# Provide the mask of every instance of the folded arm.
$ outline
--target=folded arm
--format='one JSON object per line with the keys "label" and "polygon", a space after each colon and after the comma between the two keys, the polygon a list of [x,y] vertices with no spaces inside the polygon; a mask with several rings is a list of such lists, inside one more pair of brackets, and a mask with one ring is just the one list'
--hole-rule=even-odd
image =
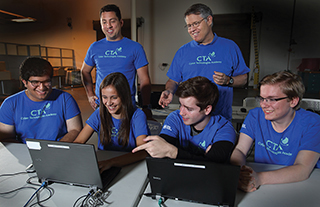
{"label": "folded arm", "polygon": [[302,181],[308,178],[310,178],[309,177],[317,162],[319,160],[320,154],[316,152],[312,151],[305,150],[301,150],[298,154],[294,163],[292,166],[288,166],[277,170],[265,172],[261,172],[257,173],[259,177],[260,183],[257,184],[261,185],[267,184],[288,183]]}
{"label": "folded arm", "polygon": [[316,164],[319,159],[320,155],[319,153],[313,151],[303,150],[299,151],[297,156],[293,165],[284,167],[280,169],[271,171],[260,172],[256,172],[251,168],[245,165],[246,155],[251,146],[253,140],[248,136],[242,133],[241,132],[238,144],[232,154],[231,159],[231,163],[233,164],[242,166],[239,181],[238,187],[243,190],[247,192],[251,192],[257,190],[261,185],[270,184],[290,183],[294,182],[303,181],[309,177]]}

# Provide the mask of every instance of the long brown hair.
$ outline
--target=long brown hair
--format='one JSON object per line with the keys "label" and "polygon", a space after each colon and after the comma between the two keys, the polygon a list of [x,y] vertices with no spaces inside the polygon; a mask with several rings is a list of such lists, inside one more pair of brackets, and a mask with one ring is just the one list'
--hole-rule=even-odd
{"label": "long brown hair", "polygon": [[120,112],[121,116],[121,124],[118,135],[118,143],[123,146],[127,146],[129,142],[130,126],[130,122],[134,112],[129,84],[125,76],[122,73],[116,72],[110,74],[104,78],[100,86],[100,117],[101,121],[100,140],[103,145],[106,145],[112,142],[111,141],[112,127],[114,126],[111,115],[103,103],[101,90],[109,86],[113,86],[117,92],[118,95],[121,101],[121,107]]}

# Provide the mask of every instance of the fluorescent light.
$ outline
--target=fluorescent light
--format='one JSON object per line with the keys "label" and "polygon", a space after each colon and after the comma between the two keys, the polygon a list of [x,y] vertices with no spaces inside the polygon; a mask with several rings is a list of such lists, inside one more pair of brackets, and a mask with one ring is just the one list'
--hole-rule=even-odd
{"label": "fluorescent light", "polygon": [[25,17],[27,18],[23,18],[11,19],[11,21],[22,23],[23,22],[35,22],[36,20],[36,19],[29,17]]}
{"label": "fluorescent light", "polygon": [[18,22],[35,22],[36,20],[35,18],[29,17],[25,17],[21,15],[17,14],[16,14],[2,10],[0,10],[1,13],[7,14],[12,16],[19,17],[15,19],[11,19],[11,21]]}

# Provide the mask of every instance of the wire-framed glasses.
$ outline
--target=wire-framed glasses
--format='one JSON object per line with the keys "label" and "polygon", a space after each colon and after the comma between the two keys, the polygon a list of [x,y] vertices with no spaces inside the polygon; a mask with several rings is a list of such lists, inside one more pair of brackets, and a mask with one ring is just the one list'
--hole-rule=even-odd
{"label": "wire-framed glasses", "polygon": [[190,24],[185,25],[184,27],[188,29],[188,30],[192,28],[190,27],[198,27],[201,23],[202,21],[206,19],[207,18],[204,18],[198,21],[196,21]]}

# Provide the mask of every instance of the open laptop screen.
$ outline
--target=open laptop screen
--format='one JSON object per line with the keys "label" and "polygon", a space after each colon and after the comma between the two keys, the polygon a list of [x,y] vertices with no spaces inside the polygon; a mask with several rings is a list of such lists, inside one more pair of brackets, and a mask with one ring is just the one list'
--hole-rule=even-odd
{"label": "open laptop screen", "polygon": [[50,181],[70,184],[71,185],[77,185],[89,187],[95,187],[103,188],[97,162],[95,150],[93,145],[61,142],[32,139],[26,139],[26,143],[38,177],[42,181]]}
{"label": "open laptop screen", "polygon": [[238,166],[219,164],[211,162],[171,159],[161,159],[148,157],[147,160],[148,173],[152,194],[156,195],[160,195],[164,197],[189,201],[203,203],[218,205],[228,205],[233,207],[237,190],[238,179],[240,171],[240,167]]}

